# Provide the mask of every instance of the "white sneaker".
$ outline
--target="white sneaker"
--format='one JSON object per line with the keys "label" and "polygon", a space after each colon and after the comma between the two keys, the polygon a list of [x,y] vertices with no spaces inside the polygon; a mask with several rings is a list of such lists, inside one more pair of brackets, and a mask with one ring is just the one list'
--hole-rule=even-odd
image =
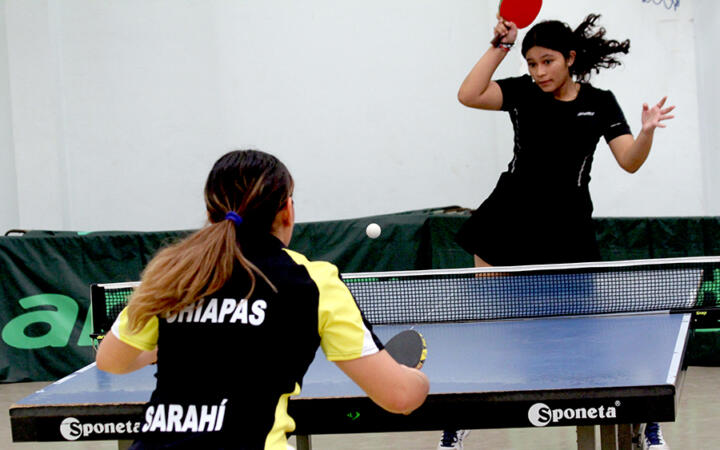
{"label": "white sneaker", "polygon": [[437,450],[463,450],[463,439],[470,434],[470,430],[445,430],[438,445]]}
{"label": "white sneaker", "polygon": [[645,429],[643,436],[643,450],[669,450],[669,447],[665,441],[663,437],[662,432],[658,423],[647,423]]}

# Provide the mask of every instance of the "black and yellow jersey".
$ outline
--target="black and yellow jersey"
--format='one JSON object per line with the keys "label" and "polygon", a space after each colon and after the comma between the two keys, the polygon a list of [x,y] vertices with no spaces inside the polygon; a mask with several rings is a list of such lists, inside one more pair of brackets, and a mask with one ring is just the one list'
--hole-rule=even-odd
{"label": "black and yellow jersey", "polygon": [[186,448],[287,449],[286,433],[294,431],[294,421],[287,413],[288,396],[299,394],[303,378],[320,345],[330,361],[350,360],[378,352],[382,346],[363,316],[351,294],[340,278],[336,266],[326,262],[312,262],[299,253],[286,249],[278,239],[269,235],[254,235],[239,239],[240,250],[273,282],[277,292],[259,278],[251,298],[244,298],[248,291],[249,281],[247,274],[239,265],[231,279],[217,292],[175,315],[153,318],[140,333],[130,335],[126,332],[127,316],[123,310],[111,330],[122,341],[139,349],[148,350],[158,347],[157,386],[145,411],[144,437],[133,446],[139,448],[155,448],[157,443],[166,448]]}

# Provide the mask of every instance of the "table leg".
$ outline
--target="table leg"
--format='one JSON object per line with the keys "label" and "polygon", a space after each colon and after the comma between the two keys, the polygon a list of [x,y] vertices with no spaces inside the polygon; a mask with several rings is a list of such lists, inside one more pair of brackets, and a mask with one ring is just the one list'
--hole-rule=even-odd
{"label": "table leg", "polygon": [[637,440],[633,440],[639,435],[640,425],[624,424],[620,424],[616,425],[601,425],[601,450],[631,450],[641,448]]}
{"label": "table leg", "polygon": [[595,443],[596,439],[595,434],[595,426],[577,426],[577,446],[578,450],[595,450]]}
{"label": "table leg", "polygon": [[309,435],[296,435],[296,442],[297,450],[312,450],[311,436]]}
{"label": "table leg", "polygon": [[613,424],[613,425],[600,425],[601,445],[601,450],[618,450],[618,431],[617,426]]}
{"label": "table leg", "polygon": [[618,424],[618,449],[633,449],[635,444],[633,443],[633,439],[637,433],[637,429],[640,427],[636,425],[626,424]]}

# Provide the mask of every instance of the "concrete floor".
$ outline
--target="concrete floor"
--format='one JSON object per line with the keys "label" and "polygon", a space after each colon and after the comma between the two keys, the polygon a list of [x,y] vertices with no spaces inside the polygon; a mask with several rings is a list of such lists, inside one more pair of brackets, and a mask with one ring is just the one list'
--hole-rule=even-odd
{"label": "concrete floor", "polygon": [[[677,421],[673,423],[663,424],[663,433],[672,449],[720,449],[720,439],[714,429],[720,422],[720,367],[690,367],[685,378]],[[470,435],[465,444],[465,450],[486,449],[524,449],[543,450],[570,449],[575,446],[575,429],[571,427],[536,429],[477,430]],[[312,438],[313,450],[372,450],[400,449],[435,450],[441,432],[427,432],[361,434],[339,435],[319,435]],[[95,450],[116,449],[117,443],[104,441],[63,443],[12,443],[8,410],[11,404],[49,383],[17,383],[13,384],[0,384],[0,409],[4,412],[0,424],[0,449],[75,450],[91,449]]]}

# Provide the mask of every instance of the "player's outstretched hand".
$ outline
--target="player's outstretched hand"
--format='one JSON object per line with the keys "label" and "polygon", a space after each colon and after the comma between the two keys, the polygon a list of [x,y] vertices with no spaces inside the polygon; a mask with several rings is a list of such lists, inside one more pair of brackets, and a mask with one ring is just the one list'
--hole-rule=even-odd
{"label": "player's outstretched hand", "polygon": [[675,106],[671,106],[664,108],[663,107],[668,97],[663,97],[656,105],[649,107],[647,103],[643,103],[642,114],[642,130],[648,132],[653,132],[657,127],[664,128],[666,126],[661,122],[674,118],[674,115],[668,114],[675,109]]}

